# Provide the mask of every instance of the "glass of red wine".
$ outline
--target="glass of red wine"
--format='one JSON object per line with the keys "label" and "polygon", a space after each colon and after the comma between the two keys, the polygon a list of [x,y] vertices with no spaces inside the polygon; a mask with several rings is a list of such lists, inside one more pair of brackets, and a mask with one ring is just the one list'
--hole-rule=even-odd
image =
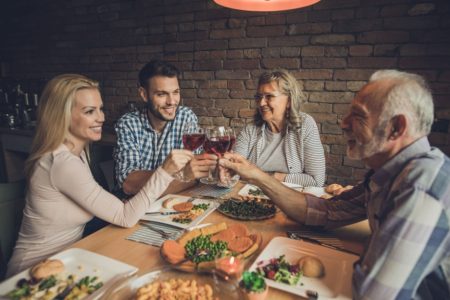
{"label": "glass of red wine", "polygon": [[[230,137],[226,127],[222,126],[210,128],[205,129],[206,137],[205,141],[203,145],[204,151],[210,154],[214,154],[220,158],[224,153],[228,151],[230,144]],[[217,176],[214,176],[217,167],[213,170],[209,169],[209,175],[205,178],[201,178],[200,181],[205,184],[216,184],[218,181]]]}
{"label": "glass of red wine", "polygon": [[[195,151],[203,145],[205,140],[205,132],[203,128],[199,127],[197,123],[191,122],[186,124],[183,130],[182,138],[183,148],[191,151]],[[184,174],[184,168],[178,172],[175,176],[179,181],[185,182],[189,181]]]}
{"label": "glass of red wine", "polygon": [[236,136],[235,131],[233,127],[227,127],[226,130],[227,130],[230,141],[230,146],[229,144],[228,152],[230,152],[232,151],[234,146],[236,142]]}

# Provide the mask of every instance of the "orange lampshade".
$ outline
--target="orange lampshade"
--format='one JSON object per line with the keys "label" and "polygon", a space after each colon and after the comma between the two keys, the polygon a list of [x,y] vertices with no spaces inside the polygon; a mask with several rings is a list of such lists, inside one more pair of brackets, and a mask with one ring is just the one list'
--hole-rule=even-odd
{"label": "orange lampshade", "polygon": [[295,9],[312,5],[320,1],[321,0],[215,0],[213,1],[222,6],[234,9],[246,11],[279,11],[286,10]]}

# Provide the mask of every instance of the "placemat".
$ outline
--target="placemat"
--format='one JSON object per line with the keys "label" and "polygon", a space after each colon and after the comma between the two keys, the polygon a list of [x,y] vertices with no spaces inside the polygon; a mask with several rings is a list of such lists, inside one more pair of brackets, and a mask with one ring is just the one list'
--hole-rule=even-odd
{"label": "placemat", "polygon": [[[161,234],[148,228],[143,226],[125,239],[152,245],[155,246],[160,247],[164,241],[169,238],[164,238]],[[171,235],[171,239],[176,239],[182,234],[184,230],[180,228],[177,228],[158,223],[151,223],[149,222],[151,226],[164,231]]]}
{"label": "placemat", "polygon": [[200,185],[196,187],[191,191],[193,195],[207,196],[210,197],[219,197],[225,195],[233,190],[230,188],[221,187],[214,185],[210,185],[200,184]]}

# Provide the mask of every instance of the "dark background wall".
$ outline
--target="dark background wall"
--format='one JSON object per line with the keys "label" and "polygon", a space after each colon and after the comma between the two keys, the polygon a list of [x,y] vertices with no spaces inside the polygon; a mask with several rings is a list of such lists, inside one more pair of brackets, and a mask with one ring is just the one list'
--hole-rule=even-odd
{"label": "dark background wall", "polygon": [[240,127],[251,121],[255,111],[252,97],[255,91],[255,80],[263,70],[282,67],[292,71],[309,96],[302,109],[314,117],[319,126],[327,157],[328,182],[353,182],[361,177],[365,171],[362,164],[346,158],[344,140],[338,125],[355,93],[367,80],[374,69],[393,68],[420,73],[428,79],[435,97],[436,118],[440,120],[430,138],[433,144],[450,154],[450,139],[448,122],[450,115],[450,1],[372,0],[324,0],[312,7],[284,12],[264,13],[240,12],[219,7],[210,0],[46,0],[36,1],[14,0],[1,3],[0,24],[1,35],[0,58],[2,77],[11,77],[22,81],[26,90],[39,93],[44,82],[57,74],[68,72],[82,73],[100,81],[108,120],[107,127],[111,129],[113,123],[126,109],[127,101],[137,100],[137,73],[141,66],[153,58],[163,58],[176,64],[183,71],[181,83],[184,104],[192,107],[199,117],[201,124],[229,124]]}

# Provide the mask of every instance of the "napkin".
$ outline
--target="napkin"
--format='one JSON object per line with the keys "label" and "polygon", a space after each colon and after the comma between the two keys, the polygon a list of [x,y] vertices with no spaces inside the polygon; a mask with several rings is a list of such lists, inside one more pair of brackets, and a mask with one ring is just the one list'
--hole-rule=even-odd
{"label": "napkin", "polygon": [[196,195],[212,197],[219,197],[227,194],[232,191],[232,188],[221,187],[214,185],[203,185],[203,184],[196,187],[192,190],[191,189],[192,195]]}
{"label": "napkin", "polygon": [[287,234],[289,238],[296,239],[301,239],[301,237],[304,237],[316,240],[321,243],[340,248],[344,246],[340,240],[328,232],[316,231],[311,230],[307,229],[301,229],[303,230],[292,231],[288,231]]}
{"label": "napkin", "polygon": [[[155,246],[160,247],[167,238],[162,237],[162,235],[146,227],[142,227],[137,230],[132,234],[125,239],[152,245]],[[183,233],[183,229],[158,223],[151,223],[151,226],[162,230],[172,235],[170,239],[176,239]]]}

